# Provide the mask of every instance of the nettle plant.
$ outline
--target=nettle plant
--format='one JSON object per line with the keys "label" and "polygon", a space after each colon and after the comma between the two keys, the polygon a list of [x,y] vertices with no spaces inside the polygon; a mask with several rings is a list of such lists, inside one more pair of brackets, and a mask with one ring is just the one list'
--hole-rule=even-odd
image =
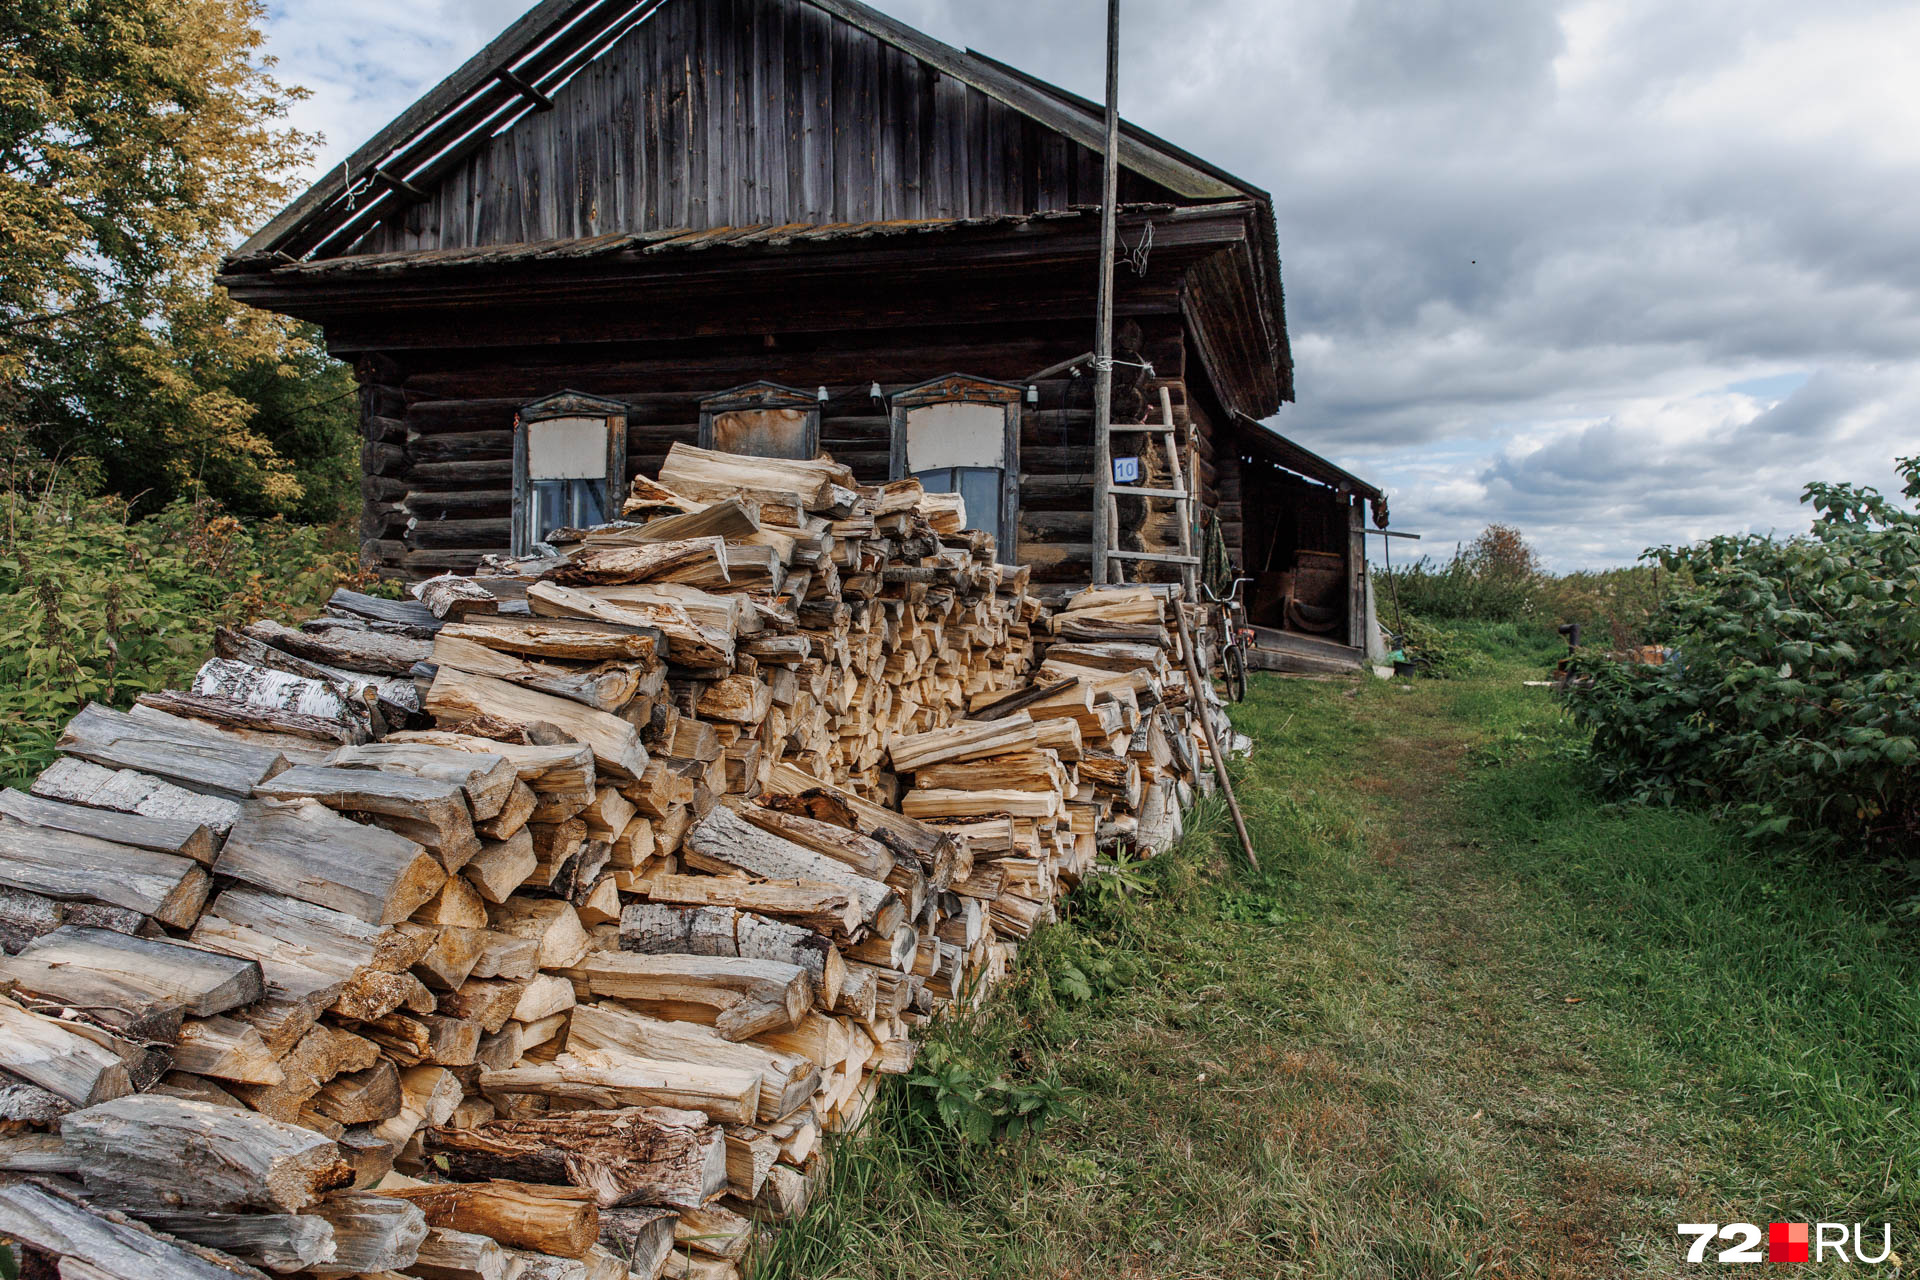
{"label": "nettle plant", "polygon": [[[1818,514],[1809,533],[1787,539],[1732,535],[1647,553],[1680,583],[1660,604],[1649,633],[1675,649],[1676,659],[1663,666],[1629,665],[1592,656],[1579,663],[1586,680],[1568,692],[1569,709],[1593,734],[1592,754],[1608,785],[1643,801],[1708,805],[1742,813],[1753,836],[1791,836],[1827,848],[1920,857],[1920,516],[1868,487],[1813,483],[1802,497]],[[1899,460],[1907,499],[1920,498],[1920,457]]]}

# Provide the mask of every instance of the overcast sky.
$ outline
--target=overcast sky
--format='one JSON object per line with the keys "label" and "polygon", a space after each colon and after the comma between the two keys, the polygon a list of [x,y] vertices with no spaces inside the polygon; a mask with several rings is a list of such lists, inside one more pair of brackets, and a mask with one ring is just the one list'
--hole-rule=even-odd
{"label": "overcast sky", "polygon": [[[1426,534],[1425,550],[1444,553],[1492,520],[1517,524],[1561,570],[1629,561],[1648,545],[1733,530],[1801,528],[1800,487],[1810,478],[1851,479],[1895,489],[1890,459],[1920,448],[1920,5],[1864,0],[1595,0],[1125,0],[1121,99],[1128,118],[1272,191],[1276,203],[1299,396],[1275,425],[1390,490],[1395,527]],[[509,0],[273,0],[268,42],[286,80],[312,90],[296,121],[327,136],[322,162],[337,161],[504,27],[525,5]],[[1101,95],[1101,0],[884,0],[877,6],[949,43],[977,48],[1091,97]]]}

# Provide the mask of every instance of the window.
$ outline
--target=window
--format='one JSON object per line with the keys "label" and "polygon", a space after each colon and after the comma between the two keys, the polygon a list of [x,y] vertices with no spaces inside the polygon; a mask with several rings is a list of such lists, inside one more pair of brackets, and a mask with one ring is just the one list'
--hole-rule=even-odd
{"label": "window", "polygon": [[1015,549],[1018,496],[1019,408],[1023,387],[956,374],[901,391],[892,398],[892,475],[918,477],[929,492],[958,493],[965,503],[967,526],[994,534],[1001,559],[1012,561]]}
{"label": "window", "polygon": [[770,382],[755,382],[722,392],[701,401],[700,447],[734,454],[809,461],[818,455],[820,428],[819,402],[816,395]]}
{"label": "window", "polygon": [[603,524],[617,513],[625,478],[626,410],[621,403],[566,391],[524,406],[516,421],[512,553],[526,556],[555,529]]}

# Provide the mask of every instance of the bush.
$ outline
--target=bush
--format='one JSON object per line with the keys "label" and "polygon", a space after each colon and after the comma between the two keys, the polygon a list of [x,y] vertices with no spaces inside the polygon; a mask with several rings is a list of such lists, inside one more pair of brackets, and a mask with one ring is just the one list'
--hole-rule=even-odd
{"label": "bush", "polygon": [[1608,570],[1577,572],[1541,580],[1534,596],[1535,611],[1542,624],[1576,623],[1582,628],[1582,644],[1622,651],[1650,642],[1648,629],[1663,593],[1674,579],[1658,565],[1644,564]]}
{"label": "bush", "polygon": [[[1591,656],[1579,661],[1582,681],[1568,694],[1571,711],[1593,734],[1592,755],[1609,785],[1641,800],[1725,807],[1747,814],[1753,835],[1793,835],[1823,847],[1920,849],[1920,518],[1867,488],[1815,483],[1802,498],[1819,513],[1808,535],[1782,540],[1743,534],[1649,552],[1647,557],[1682,580],[1653,614],[1653,632],[1676,649],[1677,659],[1662,666],[1627,665]],[[1920,459],[1903,459],[1907,498],[1920,497]]]}
{"label": "bush", "polygon": [[293,616],[318,608],[338,584],[361,585],[351,541],[343,530],[289,524],[278,519],[243,525],[208,501],[176,501],[154,516],[134,521],[121,499],[91,496],[41,475],[38,488],[25,484],[0,491],[0,724],[0,777],[21,786],[51,760],[53,743],[67,720],[89,700],[125,707],[142,692],[185,685],[210,649],[214,626],[249,621],[264,615]]}
{"label": "bush", "polygon": [[1434,620],[1518,621],[1534,615],[1536,593],[1544,576],[1538,557],[1519,531],[1507,525],[1489,525],[1472,543],[1458,548],[1445,564],[1426,556],[1394,574],[1394,581],[1376,598],[1394,601],[1407,613]]}

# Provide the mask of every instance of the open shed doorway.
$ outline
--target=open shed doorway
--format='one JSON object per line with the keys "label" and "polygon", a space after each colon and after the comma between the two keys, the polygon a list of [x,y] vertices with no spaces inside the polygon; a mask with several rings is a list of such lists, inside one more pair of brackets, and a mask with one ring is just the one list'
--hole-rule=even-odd
{"label": "open shed doorway", "polygon": [[1243,460],[1245,492],[1258,498],[1245,504],[1244,573],[1252,579],[1247,591],[1249,621],[1255,625],[1350,645],[1350,587],[1355,569],[1352,563],[1349,500],[1331,487],[1304,478],[1259,457]]}

